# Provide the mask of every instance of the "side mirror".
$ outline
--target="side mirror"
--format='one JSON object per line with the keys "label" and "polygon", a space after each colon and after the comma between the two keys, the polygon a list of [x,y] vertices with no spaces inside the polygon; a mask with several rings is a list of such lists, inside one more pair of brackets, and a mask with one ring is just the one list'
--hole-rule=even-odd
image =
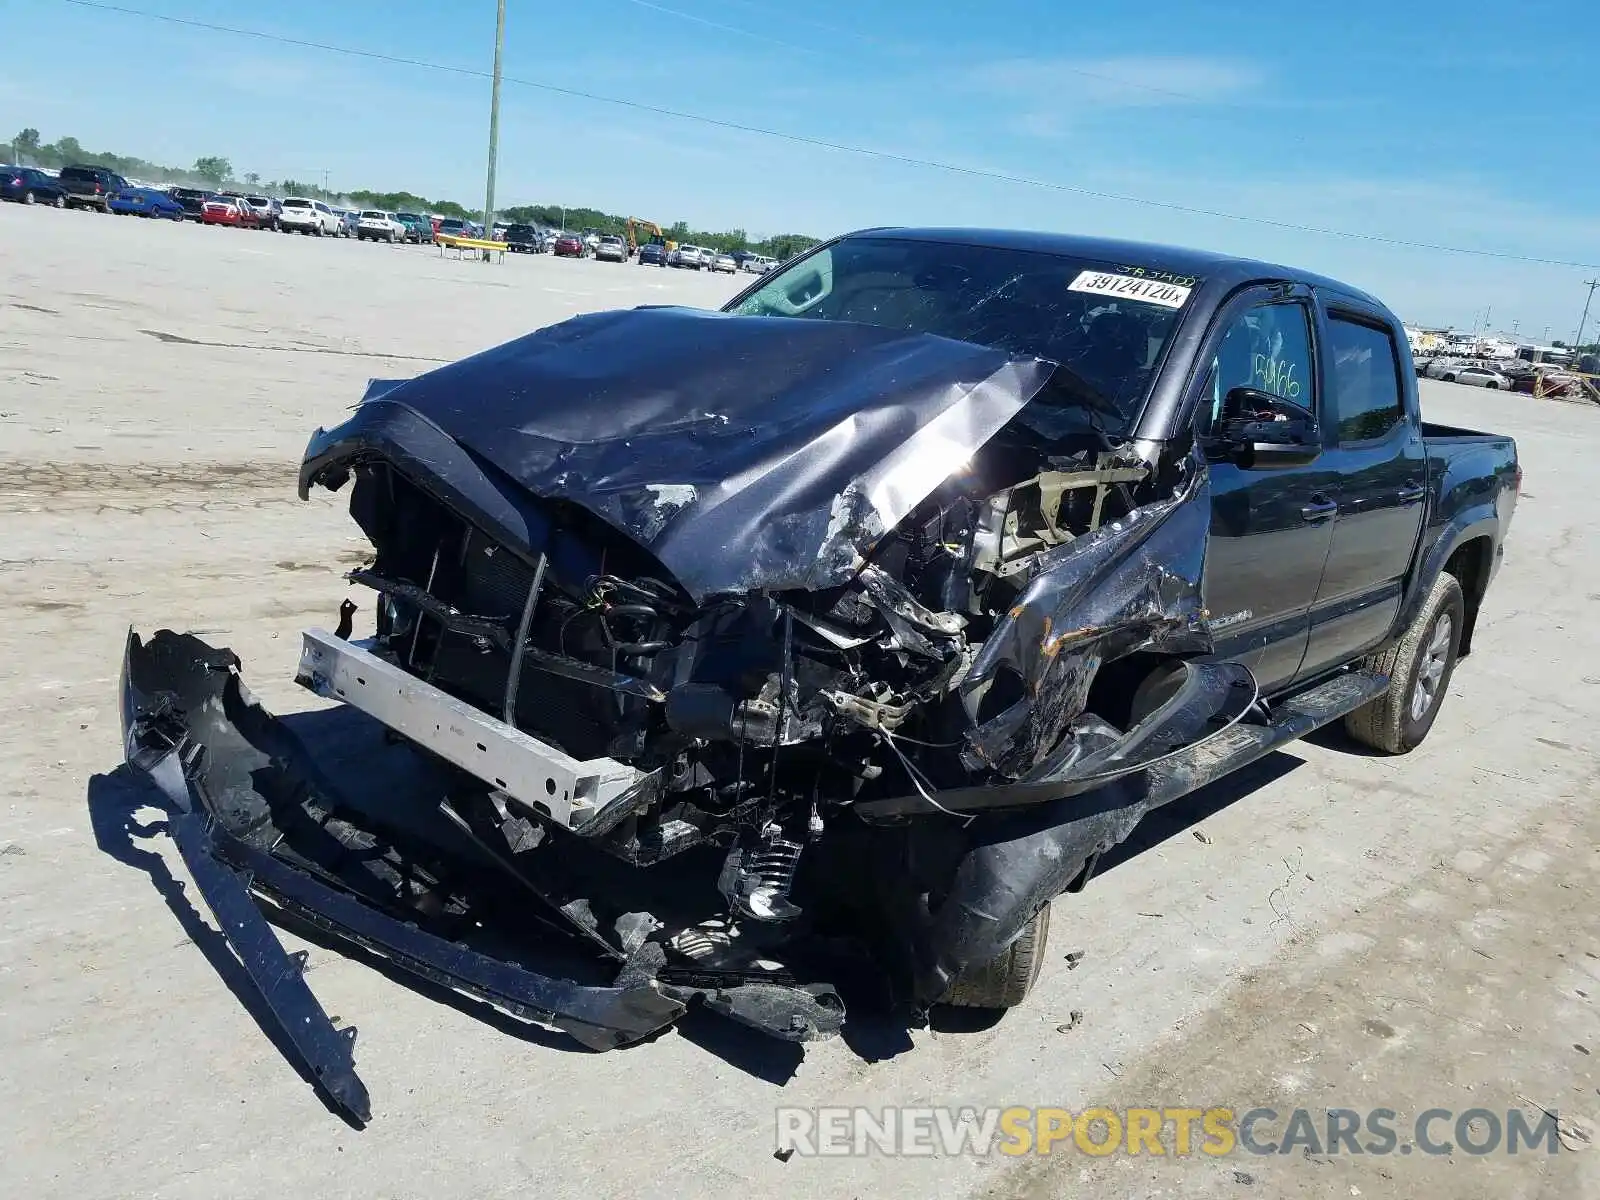
{"label": "side mirror", "polygon": [[1233,459],[1246,469],[1267,469],[1304,465],[1315,460],[1321,452],[1321,434],[1314,413],[1301,405],[1263,390],[1247,387],[1235,387],[1225,397],[1222,416],[1214,423],[1209,440],[1212,453]]}

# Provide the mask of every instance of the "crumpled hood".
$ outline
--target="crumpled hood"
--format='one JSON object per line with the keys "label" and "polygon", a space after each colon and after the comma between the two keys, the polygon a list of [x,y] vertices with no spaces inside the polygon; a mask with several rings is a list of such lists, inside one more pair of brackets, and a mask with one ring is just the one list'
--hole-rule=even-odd
{"label": "crumpled hood", "polygon": [[752,317],[662,306],[579,316],[402,383],[373,381],[366,398],[405,405],[529,492],[581,505],[651,551],[695,599],[759,589],[820,588],[846,582],[859,555],[971,456],[1045,386],[1055,364],[945,338],[847,322]]}

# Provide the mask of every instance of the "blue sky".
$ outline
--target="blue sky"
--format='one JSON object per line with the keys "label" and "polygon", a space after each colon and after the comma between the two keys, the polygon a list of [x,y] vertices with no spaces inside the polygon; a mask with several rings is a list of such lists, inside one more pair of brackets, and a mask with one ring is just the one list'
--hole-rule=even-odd
{"label": "blue sky", "polygon": [[[1562,34],[1589,24],[1577,0],[1528,0],[1512,9],[1475,0],[1245,5],[1186,0],[1084,6],[1063,0],[997,0],[961,5],[895,0],[595,0],[557,5],[508,0],[505,75],[896,154],[1217,212],[1581,263],[1600,263],[1600,105],[1595,104],[1593,39]],[[825,234],[876,223],[973,224],[1077,231],[1195,245],[1305,265],[1375,290],[1411,320],[1471,325],[1491,305],[1493,326],[1570,338],[1592,271],[1381,245],[874,159],[618,107],[508,82],[502,100],[498,201],[579,203],[702,227]],[[0,138],[23,126],[171,164],[218,152],[263,177],[319,178],[325,167],[334,186],[400,188],[482,205],[489,87],[487,80],[220,33],[49,0],[7,0],[1,13]],[[222,6],[189,0],[111,0],[134,8],[478,70],[491,66],[494,2],[443,5],[419,0],[291,0]],[[94,87],[62,87],[65,67]]]}

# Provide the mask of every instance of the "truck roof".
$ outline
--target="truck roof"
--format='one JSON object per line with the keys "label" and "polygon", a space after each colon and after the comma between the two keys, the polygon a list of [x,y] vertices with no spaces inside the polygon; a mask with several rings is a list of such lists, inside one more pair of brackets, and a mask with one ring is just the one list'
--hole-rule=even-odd
{"label": "truck roof", "polygon": [[1263,279],[1283,279],[1336,290],[1386,310],[1386,304],[1353,285],[1298,268],[1206,251],[1151,243],[1048,232],[973,228],[876,227],[854,231],[850,236],[888,236],[900,239],[951,243],[1057,254],[1106,262],[1124,262],[1203,278],[1209,282],[1230,285]]}

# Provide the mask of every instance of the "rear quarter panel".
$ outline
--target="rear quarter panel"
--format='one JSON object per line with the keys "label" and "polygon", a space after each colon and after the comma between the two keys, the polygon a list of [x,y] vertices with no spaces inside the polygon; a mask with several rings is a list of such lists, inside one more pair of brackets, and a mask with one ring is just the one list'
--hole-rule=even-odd
{"label": "rear quarter panel", "polygon": [[1470,572],[1481,572],[1462,581],[1469,592],[1469,630],[1463,652],[1470,646],[1470,622],[1475,614],[1477,601],[1498,572],[1504,554],[1504,540],[1516,508],[1518,493],[1517,453],[1514,440],[1508,436],[1462,433],[1436,435],[1424,424],[1424,444],[1427,455],[1429,517],[1394,633],[1407,629],[1446,564],[1468,543],[1483,541],[1483,548],[1471,551]]}

